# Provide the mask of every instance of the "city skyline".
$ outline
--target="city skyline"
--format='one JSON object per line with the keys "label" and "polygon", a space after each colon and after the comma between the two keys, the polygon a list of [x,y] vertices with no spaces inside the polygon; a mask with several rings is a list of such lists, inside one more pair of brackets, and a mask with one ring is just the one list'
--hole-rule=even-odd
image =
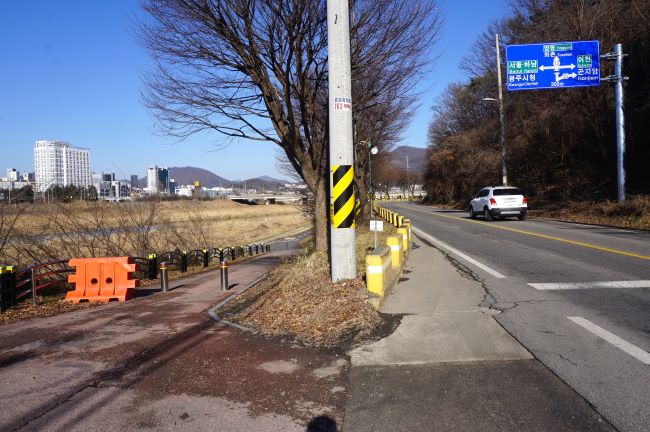
{"label": "city skyline", "polygon": [[[20,3],[7,5],[7,16],[13,17],[0,28],[0,45],[7,67],[2,71],[5,78],[0,84],[4,103],[0,105],[0,147],[13,150],[3,157],[4,166],[32,173],[31,148],[35,140],[61,140],[92,150],[92,171],[111,171],[126,180],[133,174],[144,177],[148,165],[201,167],[226,178],[249,178],[265,175],[287,179],[276,163],[279,148],[268,142],[236,141],[223,148],[215,150],[222,142],[215,134],[203,133],[176,144],[174,139],[159,135],[150,114],[142,104],[139,95],[144,74],[152,67],[146,51],[137,44],[137,31],[133,23],[146,19],[136,0],[108,3],[49,2],[39,1],[29,5]],[[506,9],[505,1],[482,2],[466,0],[457,2],[442,2],[446,22],[440,40],[433,49],[433,55],[438,59],[431,73],[424,77],[418,88],[422,95],[418,109],[400,144],[421,147],[426,146],[426,133],[431,116],[430,108],[450,82],[464,80],[467,74],[459,69],[458,65],[480,33],[485,30],[491,19],[501,16]],[[43,32],[31,32],[34,27],[47,31],[48,37],[43,39]],[[477,12],[469,16],[464,12],[469,8]]]}

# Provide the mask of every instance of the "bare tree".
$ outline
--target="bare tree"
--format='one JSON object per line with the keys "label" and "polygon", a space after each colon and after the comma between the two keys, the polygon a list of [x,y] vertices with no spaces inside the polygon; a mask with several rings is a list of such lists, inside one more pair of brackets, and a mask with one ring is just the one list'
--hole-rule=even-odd
{"label": "bare tree", "polygon": [[0,261],[8,261],[7,250],[16,235],[16,228],[22,213],[21,208],[16,205],[12,207],[9,203],[0,203]]}
{"label": "bare tree", "polygon": [[[143,43],[150,50],[157,67],[146,81],[144,99],[166,132],[181,138],[206,130],[217,132],[226,142],[242,139],[270,141],[281,148],[287,160],[314,194],[315,247],[319,250],[327,249],[328,128],[326,0],[147,0],[143,6],[152,19],[141,24]],[[353,3],[353,94],[355,106],[365,110],[384,105],[383,113],[378,116],[364,115],[360,122],[373,124],[372,132],[388,139],[401,120],[393,116],[406,113],[411,105],[414,87],[429,59],[427,55],[435,36],[439,23],[436,0],[358,0]]]}

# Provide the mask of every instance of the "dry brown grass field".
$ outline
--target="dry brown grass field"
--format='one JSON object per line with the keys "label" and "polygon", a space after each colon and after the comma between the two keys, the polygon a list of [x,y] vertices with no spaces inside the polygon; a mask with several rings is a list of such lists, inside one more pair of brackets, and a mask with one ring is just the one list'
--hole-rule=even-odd
{"label": "dry brown grass field", "polygon": [[226,200],[199,201],[189,200],[173,201],[148,201],[125,203],[89,202],[38,204],[15,206],[4,205],[0,209],[0,263],[23,266],[33,262],[74,257],[118,256],[130,255],[141,256],[151,252],[162,252],[176,249],[186,250],[237,245],[260,242],[310,227],[309,217],[301,207],[290,205],[245,205]]}

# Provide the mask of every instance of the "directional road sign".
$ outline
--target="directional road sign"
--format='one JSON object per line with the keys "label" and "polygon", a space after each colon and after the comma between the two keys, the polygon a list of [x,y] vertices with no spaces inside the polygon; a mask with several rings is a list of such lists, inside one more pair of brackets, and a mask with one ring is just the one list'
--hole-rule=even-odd
{"label": "directional road sign", "polygon": [[506,47],[507,81],[507,89],[512,91],[590,86],[598,86],[600,82],[600,53],[598,41],[576,41],[574,42],[562,42],[520,45],[510,45]]}

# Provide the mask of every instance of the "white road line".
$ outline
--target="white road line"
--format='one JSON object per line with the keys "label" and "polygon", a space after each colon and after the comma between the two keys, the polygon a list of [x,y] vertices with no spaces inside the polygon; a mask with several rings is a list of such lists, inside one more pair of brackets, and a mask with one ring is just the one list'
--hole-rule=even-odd
{"label": "white road line", "polygon": [[451,253],[466,261],[483,270],[491,275],[496,278],[503,279],[507,278],[507,277],[496,271],[492,269],[488,266],[465,254],[452,247],[436,238],[427,234],[421,230],[417,228],[413,227],[412,229],[415,233],[441,248],[446,250]]}
{"label": "white road line", "polygon": [[566,290],[589,289],[614,289],[621,288],[619,289],[642,288],[650,288],[650,280],[631,280],[629,281],[609,281],[587,282],[561,283],[528,283],[528,285],[538,290]]}
{"label": "white road line", "polygon": [[567,317],[568,319],[606,341],[612,344],[643,363],[650,366],[650,353],[647,352],[641,349],[597,325],[581,317],[575,316],[573,317]]}

